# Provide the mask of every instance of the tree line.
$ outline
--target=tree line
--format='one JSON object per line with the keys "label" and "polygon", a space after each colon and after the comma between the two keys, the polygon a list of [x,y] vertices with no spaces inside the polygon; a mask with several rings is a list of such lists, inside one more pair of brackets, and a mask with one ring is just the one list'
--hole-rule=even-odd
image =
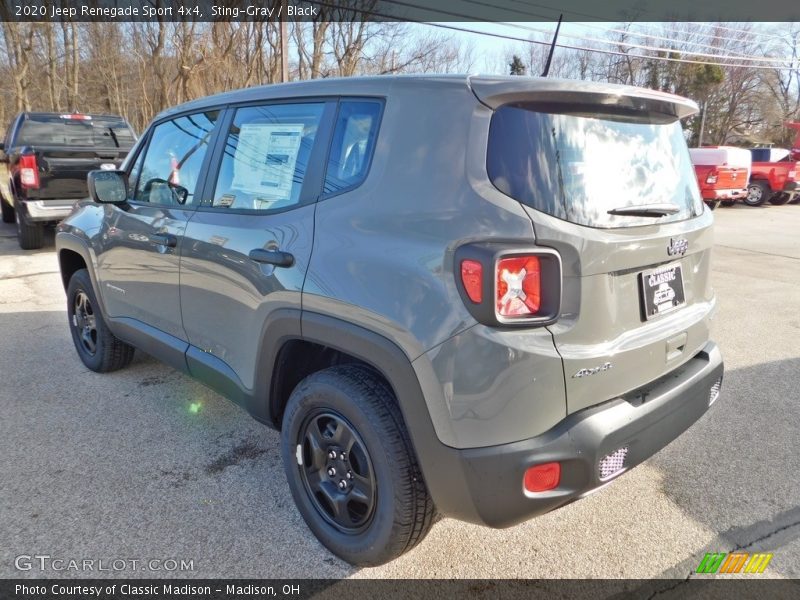
{"label": "tree line", "polygon": [[[25,110],[99,112],[124,115],[139,133],[160,110],[189,100],[233,89],[282,81],[280,24],[276,22],[177,22],[163,21],[128,23],[89,22],[41,23],[20,23],[7,20],[0,21],[0,78],[8,83],[0,88],[0,127],[7,125],[16,113]],[[316,21],[287,23],[287,51],[290,81],[325,77],[423,72],[462,72],[471,70],[474,62],[472,46],[455,43],[451,35],[409,35],[409,24],[370,22],[364,19],[331,21],[332,14],[323,12]]]}
{"label": "tree line", "polygon": [[[281,81],[281,34],[279,22],[172,22],[164,20],[132,23],[17,23],[5,17],[0,24],[0,78],[7,83],[0,88],[0,124],[6,124],[21,110],[103,112],[124,115],[139,133],[160,110],[207,94]],[[754,34],[733,36],[703,23],[654,25],[647,33],[663,40],[658,50],[644,50],[625,43],[636,38],[629,23],[606,35],[608,44],[589,43],[584,50],[556,47],[549,76],[642,86],[672,92],[695,99],[703,114],[686,122],[692,144],[702,139],[706,144],[789,145],[793,136],[782,123],[800,118],[800,25],[777,23],[771,37],[749,25]],[[475,46],[450,33],[407,23],[370,21],[366,14],[340,14],[330,8],[311,21],[286,23],[289,80],[342,76],[432,72],[474,72],[477,63]],[[505,46],[498,54],[494,72],[539,75],[547,59],[549,37],[533,34],[529,41]],[[696,59],[690,53],[704,43],[712,47],[705,52],[721,56],[778,56],[788,60],[782,69],[770,68],[776,64],[708,58]],[[724,63],[720,65],[697,64],[689,61]]]}

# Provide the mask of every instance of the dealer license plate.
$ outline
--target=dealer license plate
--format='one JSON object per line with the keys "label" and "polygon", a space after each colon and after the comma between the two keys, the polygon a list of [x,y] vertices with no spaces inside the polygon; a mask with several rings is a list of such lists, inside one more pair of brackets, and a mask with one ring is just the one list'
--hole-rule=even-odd
{"label": "dealer license plate", "polygon": [[677,309],[685,304],[685,293],[681,265],[673,265],[643,272],[640,275],[644,317],[648,320],[657,316]]}

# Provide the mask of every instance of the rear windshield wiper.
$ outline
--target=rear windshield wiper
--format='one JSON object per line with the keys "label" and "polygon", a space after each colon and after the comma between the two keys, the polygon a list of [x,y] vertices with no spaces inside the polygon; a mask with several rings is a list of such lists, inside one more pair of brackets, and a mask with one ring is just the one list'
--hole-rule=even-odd
{"label": "rear windshield wiper", "polygon": [[609,210],[608,214],[624,216],[659,217],[678,213],[681,209],[678,205],[670,203],[649,204],[629,206],[622,207]]}

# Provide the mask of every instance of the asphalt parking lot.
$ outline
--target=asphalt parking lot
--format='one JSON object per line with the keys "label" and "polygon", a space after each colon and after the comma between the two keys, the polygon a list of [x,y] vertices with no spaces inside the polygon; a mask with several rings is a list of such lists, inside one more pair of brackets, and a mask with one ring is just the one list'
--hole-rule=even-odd
{"label": "asphalt parking lot", "polygon": [[722,397],[702,420],[666,449],[601,492],[548,515],[507,530],[492,530],[445,519],[436,524],[424,543],[393,563],[374,569],[354,569],[329,554],[310,533],[293,505],[281,467],[278,434],[260,425],[225,399],[140,352],[130,368],[107,376],[88,372],[75,354],[66,324],[65,303],[51,234],[44,250],[32,252],[19,250],[12,225],[0,225],[0,549],[0,577],[97,576],[96,572],[16,570],[15,556],[36,554],[67,559],[192,560],[193,570],[182,572],[124,570],[116,575],[151,577],[433,577],[437,578],[552,577],[688,577],[706,552],[767,551],[775,553],[765,576],[800,578],[800,205],[718,208],[713,280],[719,298],[713,333],[726,358],[726,374]]}

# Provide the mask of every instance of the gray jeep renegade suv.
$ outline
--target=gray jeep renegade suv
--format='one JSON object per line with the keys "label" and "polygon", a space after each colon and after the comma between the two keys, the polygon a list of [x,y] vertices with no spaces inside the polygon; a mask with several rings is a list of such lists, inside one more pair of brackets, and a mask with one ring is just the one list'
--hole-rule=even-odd
{"label": "gray jeep renegade suv", "polygon": [[89,175],[90,195],[57,229],[57,250],[68,303],[69,324],[78,355],[88,368],[101,373],[127,366],[137,347],[209,385],[268,425],[280,429],[286,477],[300,513],[323,545],[348,562],[373,566],[399,556],[424,538],[437,514],[495,527],[509,526],[581,498],[651,456],[691,426],[718,397],[724,369],[720,352],[708,335],[715,301],[710,282],[712,216],[701,201],[679,119],[696,112],[696,104],[672,95],[629,87],[518,77],[419,76],[320,80],[239,90],[183,104],[158,116],[117,171],[95,171]]}

